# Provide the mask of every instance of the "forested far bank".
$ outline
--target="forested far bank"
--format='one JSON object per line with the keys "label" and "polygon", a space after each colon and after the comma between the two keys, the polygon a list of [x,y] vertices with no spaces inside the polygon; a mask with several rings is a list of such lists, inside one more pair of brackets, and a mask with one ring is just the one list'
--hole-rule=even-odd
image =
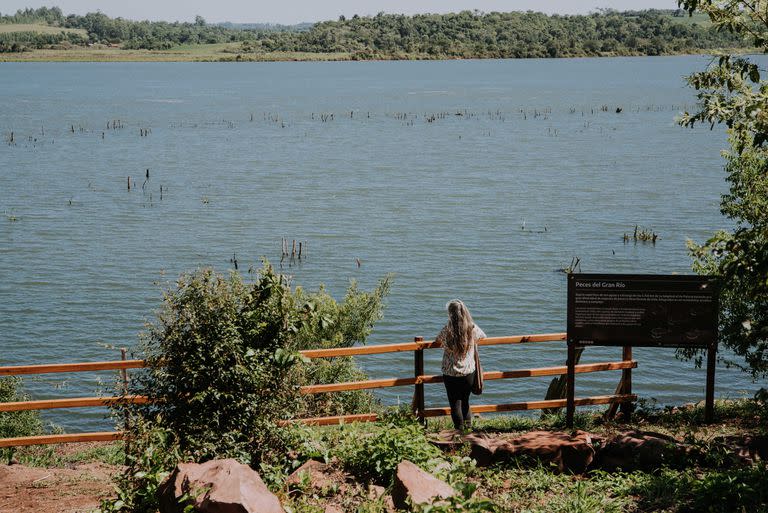
{"label": "forested far bank", "polygon": [[[308,56],[334,54],[357,60],[382,59],[527,58],[632,55],[661,55],[704,52],[721,48],[749,48],[750,44],[732,33],[718,30],[704,17],[691,17],[679,10],[612,11],[606,10],[586,15],[549,15],[533,12],[486,13],[471,11],[447,14],[420,14],[411,16],[380,13],[374,16],[357,16],[295,27],[259,25],[209,24],[199,15],[194,22],[166,22],[136,21],[110,17],[100,12],[83,15],[65,14],[57,7],[42,7],[0,16],[0,52],[20,54],[37,50],[59,50],[110,47],[125,50],[163,51],[181,47],[223,44],[218,57],[225,60],[234,58],[268,60],[270,54],[300,53]],[[112,52],[110,58],[120,59],[120,53]]]}

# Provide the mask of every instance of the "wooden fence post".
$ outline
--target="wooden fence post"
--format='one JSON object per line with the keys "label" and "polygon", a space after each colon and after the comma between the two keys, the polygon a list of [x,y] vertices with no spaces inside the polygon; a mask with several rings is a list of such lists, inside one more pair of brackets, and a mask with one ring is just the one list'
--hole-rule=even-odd
{"label": "wooden fence post", "polygon": [[[419,377],[424,375],[424,349],[421,347],[414,351],[414,376],[416,380],[414,392],[414,401],[413,408],[417,417],[420,422],[425,423],[424,411],[425,409],[424,386]],[[424,341],[423,337],[415,337],[413,342],[420,343]]]}
{"label": "wooden fence post", "polygon": [[[621,394],[632,394],[632,368],[622,369],[622,385]],[[634,404],[631,402],[622,402],[620,408],[624,422],[630,422]],[[631,344],[623,346],[622,361],[631,361],[633,357]]]}
{"label": "wooden fence post", "polygon": [[[125,464],[129,465],[129,457],[128,457],[130,450],[129,434],[130,422],[129,414],[126,409],[124,424],[125,435],[124,440]],[[127,369],[121,369],[120,371],[122,379],[123,396],[127,396],[129,392],[129,385]],[[121,358],[124,362],[127,358],[127,352],[126,348],[121,348]]]}

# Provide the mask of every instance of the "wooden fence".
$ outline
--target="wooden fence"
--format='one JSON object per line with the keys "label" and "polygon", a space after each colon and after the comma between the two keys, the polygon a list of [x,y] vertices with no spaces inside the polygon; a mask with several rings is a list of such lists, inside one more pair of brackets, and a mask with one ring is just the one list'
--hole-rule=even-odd
{"label": "wooden fence", "polygon": [[[416,337],[413,342],[328,349],[307,350],[301,352],[306,358],[326,358],[406,352],[413,352],[414,376],[305,386],[300,389],[302,394],[314,394],[404,386],[414,386],[414,412],[421,419],[449,415],[451,410],[447,407],[425,408],[424,384],[442,383],[443,375],[424,375],[424,351],[441,347],[439,343]],[[575,366],[575,373],[587,373],[622,369],[622,377],[615,394],[609,395],[575,398],[576,406],[627,403],[637,400],[631,391],[631,369],[636,368],[638,363],[631,358],[631,351],[625,350],[621,361],[581,364]],[[127,370],[145,367],[144,360],[127,360],[123,350],[123,360],[100,362],[0,367],[0,376],[10,376],[119,370],[127,381]],[[140,405],[148,401],[147,397],[130,395],[106,397],[85,397],[0,403],[0,412],[65,408],[109,406],[120,400]],[[62,443],[117,440],[122,438],[123,431],[49,435],[0,439],[0,448],[5,447]],[[471,405],[472,413],[502,412],[566,407],[566,398],[499,404]],[[486,381],[505,379],[566,375],[567,365],[503,371],[486,371],[482,375]],[[483,346],[565,341],[566,333],[553,333],[502,337],[490,337],[479,340],[478,345]],[[310,425],[332,425],[354,422],[372,422],[377,420],[377,413],[358,414],[300,419],[295,421]]]}

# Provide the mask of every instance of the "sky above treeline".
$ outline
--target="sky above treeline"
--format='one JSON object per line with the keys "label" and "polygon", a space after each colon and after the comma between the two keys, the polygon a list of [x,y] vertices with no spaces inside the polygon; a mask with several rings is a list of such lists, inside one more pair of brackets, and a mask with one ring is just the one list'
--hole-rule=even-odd
{"label": "sky above treeline", "polygon": [[422,13],[443,13],[477,9],[484,12],[499,11],[503,12],[532,10],[549,14],[586,14],[601,8],[609,8],[619,10],[634,10],[654,8],[665,9],[677,8],[677,0],[473,0],[279,0],[275,1],[221,0],[214,2],[206,0],[76,0],[41,1],[29,0],[0,0],[0,14],[13,14],[19,9],[59,6],[65,14],[84,14],[98,10],[111,17],[121,17],[134,20],[193,21],[196,15],[202,16],[209,22],[266,23],[292,24],[336,19],[340,16],[374,15],[379,12],[411,14]]}

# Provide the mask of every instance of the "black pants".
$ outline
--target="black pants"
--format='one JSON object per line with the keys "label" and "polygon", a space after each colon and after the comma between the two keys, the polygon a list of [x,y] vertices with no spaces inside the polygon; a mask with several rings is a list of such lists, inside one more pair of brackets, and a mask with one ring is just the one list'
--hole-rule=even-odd
{"label": "black pants", "polygon": [[475,378],[474,372],[466,376],[455,376],[443,375],[446,390],[451,411],[451,418],[456,429],[470,428],[471,424],[471,415],[469,409],[469,398]]}

